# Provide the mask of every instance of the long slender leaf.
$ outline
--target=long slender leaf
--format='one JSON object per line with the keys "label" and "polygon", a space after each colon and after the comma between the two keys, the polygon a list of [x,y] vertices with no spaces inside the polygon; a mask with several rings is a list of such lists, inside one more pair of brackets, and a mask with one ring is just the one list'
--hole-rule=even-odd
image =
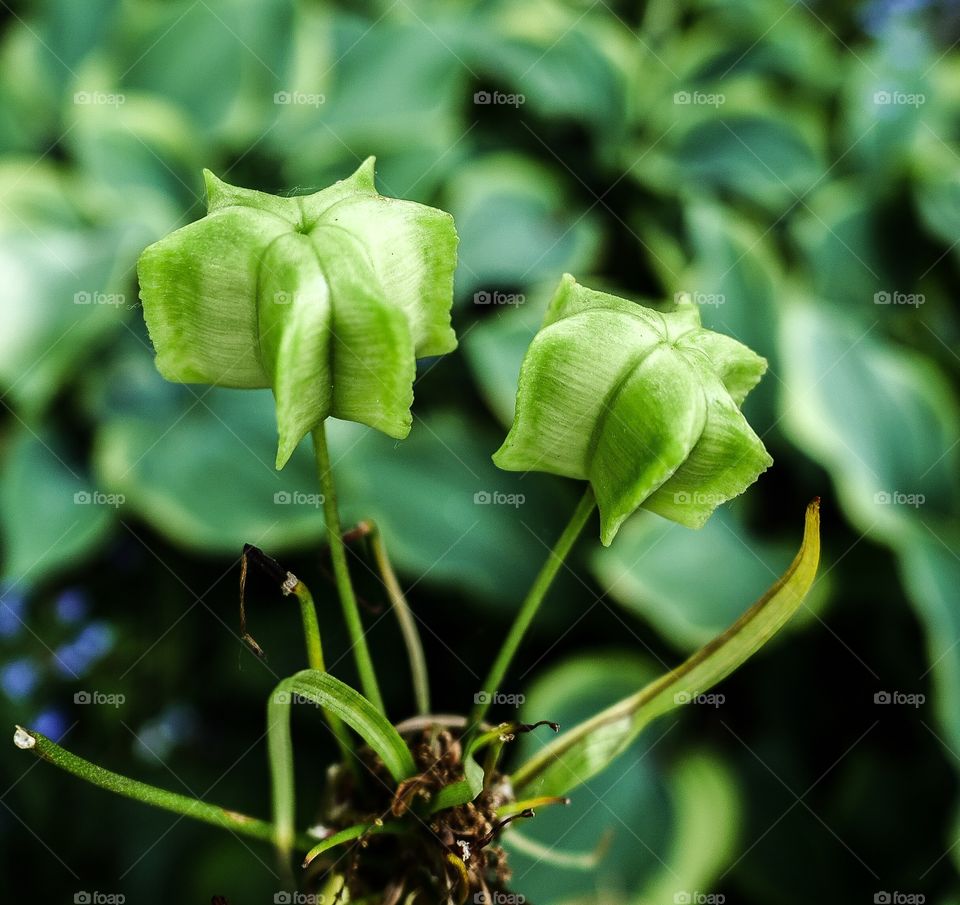
{"label": "long slender leaf", "polygon": [[[14,738],[16,746],[96,786],[143,803],[263,841],[270,841],[273,837],[273,828],[270,823],[207,802],[132,779],[99,766],[63,748],[39,732],[17,726]],[[316,842],[304,833],[291,838],[291,844],[306,851]]]}
{"label": "long slender leaf", "polygon": [[314,703],[337,716],[358,733],[380,758],[394,779],[399,782],[416,773],[416,767],[412,755],[400,735],[379,711],[357,691],[329,674],[307,668],[282,681],[275,688],[268,705],[268,749],[272,784],[275,842],[281,853],[289,854],[295,835],[295,787],[290,722],[291,704],[301,698]]}
{"label": "long slender leaf", "polygon": [[700,695],[735,670],[779,630],[801,605],[814,580],[819,562],[819,499],[807,507],[803,541],[797,556],[782,577],[728,629],[676,668],[644,688],[570,730],[542,749],[515,772],[512,782],[519,793],[533,786],[538,794],[563,795],[606,768],[636,737],[652,719]]}

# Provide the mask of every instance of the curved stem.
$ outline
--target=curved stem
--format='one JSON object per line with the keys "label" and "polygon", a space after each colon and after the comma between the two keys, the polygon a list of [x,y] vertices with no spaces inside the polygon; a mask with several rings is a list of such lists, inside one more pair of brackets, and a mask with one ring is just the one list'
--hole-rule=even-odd
{"label": "curved stem", "polygon": [[[293,593],[299,601],[307,651],[308,666],[313,669],[326,672],[318,620],[314,601],[311,593],[302,581],[297,580]],[[324,715],[334,736],[346,768],[357,775],[352,743],[346,727],[340,717],[324,708]]]}
{"label": "curved stem", "polygon": [[482,721],[495,697],[527,630],[536,614],[555,578],[596,505],[592,488],[588,485],[587,489],[564,530],[536,578],[523,603],[477,698],[477,702],[471,713],[469,725],[475,728]]}
{"label": "curved stem", "polygon": [[[92,784],[140,802],[185,816],[244,835],[267,842],[274,841],[274,824],[187,796],[144,783],[113,772],[90,762],[66,750],[38,732],[17,727],[15,742],[17,746]],[[313,847],[317,840],[300,833],[294,840],[295,848],[306,851]]]}
{"label": "curved stem", "polygon": [[335,488],[325,433],[325,422],[321,422],[312,432],[319,480],[324,499],[323,504],[334,575],[363,692],[365,696],[381,713],[385,712],[373,665],[367,645],[359,610],[349,571],[337,504]]}
{"label": "curved stem", "polygon": [[417,713],[421,715],[430,713],[430,701],[429,682],[425,657],[415,618],[403,592],[388,556],[381,532],[376,524],[368,521],[372,553],[400,628],[410,663]]}

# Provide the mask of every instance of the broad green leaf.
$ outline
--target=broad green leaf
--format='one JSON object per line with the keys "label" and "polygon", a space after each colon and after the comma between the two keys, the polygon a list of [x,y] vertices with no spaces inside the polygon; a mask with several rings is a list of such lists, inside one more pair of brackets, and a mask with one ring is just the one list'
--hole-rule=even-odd
{"label": "broad green leaf", "polygon": [[[516,891],[546,905],[597,905],[629,900],[647,890],[673,889],[670,895],[654,900],[670,902],[680,890],[705,889],[733,840],[738,815],[732,779],[716,759],[700,754],[682,756],[673,764],[676,752],[668,735],[660,740],[635,742],[624,756],[622,768],[597,776],[571,792],[569,806],[537,807],[535,819],[515,824],[516,831],[505,835]],[[600,650],[573,657],[548,668],[528,687],[523,719],[555,718],[565,725],[575,725],[656,677],[655,664],[637,654]],[[517,741],[525,757],[542,746],[544,738],[531,735]],[[589,869],[573,869],[562,863],[564,851],[580,853],[576,861],[593,861]],[[554,853],[562,855],[555,864],[549,856]],[[518,835],[534,846],[521,845]],[[610,892],[609,899],[597,890]]]}
{"label": "broad green leaf", "polygon": [[794,235],[804,254],[814,289],[820,297],[828,299],[850,316],[868,325],[879,315],[902,315],[914,310],[905,306],[878,307],[877,302],[900,288],[894,273],[895,262],[886,241],[892,222],[889,218],[902,216],[892,212],[885,215],[881,198],[868,190],[868,185],[857,181],[832,182],[819,189],[792,225]]}
{"label": "broad green leaf", "polygon": [[726,116],[721,108],[718,118],[702,120],[683,134],[673,152],[680,176],[685,182],[702,184],[721,190],[729,190],[776,210],[787,208],[814,183],[821,169],[821,163],[817,154],[800,131],[789,120],[748,115]]}
{"label": "broad green leaf", "polygon": [[461,240],[461,248],[457,279],[458,295],[471,300],[477,291],[512,290],[540,280],[554,278],[558,271],[589,270],[599,251],[599,233],[595,217],[590,211],[571,208],[558,178],[541,165],[516,155],[501,154],[482,157],[460,169],[447,186],[447,205],[455,217]]}
{"label": "broad green leaf", "polygon": [[926,637],[927,657],[934,688],[934,709],[946,736],[945,742],[952,751],[960,751],[960,646],[956,643],[960,634],[960,614],[956,605],[956,590],[960,585],[959,535],[956,529],[948,531],[928,526],[901,534],[899,565],[905,588],[924,627]]}
{"label": "broad green leaf", "polygon": [[457,238],[450,215],[432,208],[380,196],[374,187],[372,157],[349,178],[311,195],[282,197],[230,186],[207,172],[208,215],[147,247],[137,264],[145,317],[157,354],[157,368],[171,381],[249,388],[272,387],[277,397],[279,444],[276,467],[283,468],[301,439],[328,416],[359,421],[399,439],[410,430],[415,357],[444,354],[457,346],[449,321]]}
{"label": "broad green leaf", "polygon": [[802,604],[815,579],[820,553],[819,522],[819,503],[817,499],[807,508],[803,542],[795,559],[779,581],[729,628],[679,666],[642,689],[566,732],[542,749],[513,773],[514,785],[520,793],[563,795],[609,766],[653,719],[703,693],[741,665],[782,627]]}
{"label": "broad green leaf", "polygon": [[276,687],[268,703],[267,722],[268,746],[273,797],[273,815],[276,845],[283,852],[289,852],[295,840],[295,815],[296,809],[293,752],[290,729],[291,705],[301,700],[309,701],[338,716],[360,736],[381,759],[387,770],[398,783],[416,773],[415,762],[403,739],[378,710],[357,691],[329,674],[318,670],[307,669],[281,681]]}
{"label": "broad green leaf", "polygon": [[93,214],[93,201],[86,186],[47,165],[10,162],[0,165],[0,194],[5,200],[0,209],[0,282],[3,286],[4,329],[0,333],[0,378],[7,400],[29,415],[43,408],[102,340],[122,325],[135,301],[128,288],[127,268],[133,263],[129,240],[116,225]]}
{"label": "broad green leaf", "polygon": [[124,501],[121,497],[106,493],[90,480],[84,467],[75,461],[60,437],[44,427],[36,430],[24,424],[15,428],[6,439],[0,483],[0,526],[3,538],[3,577],[28,586],[76,565],[104,543]]}
{"label": "broad green leaf", "polygon": [[199,5],[185,0],[159,5],[139,0],[128,5],[128,14],[120,19],[114,54],[121,90],[162,96],[182,109],[190,118],[198,133],[236,140],[236,147],[249,148],[263,137],[264,123],[275,113],[274,94],[287,88],[287,71],[294,24],[293,6],[283,0],[207,0]]}
{"label": "broad green leaf", "polygon": [[[281,475],[272,467],[277,443],[272,401],[265,391],[238,393],[220,389],[187,390],[167,385],[176,395],[165,407],[158,407],[159,389],[148,382],[139,394],[140,404],[131,403],[100,426],[94,441],[94,468],[97,485],[110,492],[124,494],[126,511],[135,513],[175,543],[200,550],[235,556],[247,541],[277,553],[323,538],[324,520],[312,455],[305,446],[297,451]],[[210,481],[210,475],[231,475],[231,481]]]}
{"label": "broad green leaf", "polygon": [[699,310],[685,295],[671,309],[657,310],[581,286],[569,275],[564,278],[548,310],[544,326],[532,342],[521,370],[514,425],[494,459],[499,468],[516,471],[542,471],[590,481],[600,506],[602,543],[609,545],[623,521],[640,505],[690,527],[701,527],[717,506],[742,492],[773,462],[739,410],[738,403],[759,380],[766,367],[765,360],[730,338],[720,339],[700,327]]}
{"label": "broad green leaf", "polygon": [[783,325],[782,419],[786,431],[805,452],[829,470],[844,510],[859,529],[896,545],[900,531],[925,519],[955,511],[958,500],[957,436],[960,423],[954,393],[934,364],[914,353],[879,340],[876,324],[861,327],[811,304],[797,302],[788,309]]}
{"label": "broad green leaf", "polygon": [[500,28],[479,29],[467,48],[473,69],[508,91],[523,95],[524,103],[542,117],[569,119],[584,123],[603,135],[617,134],[625,117],[625,87],[621,75],[597,45],[596,36],[589,34],[580,15],[572,15],[569,22],[554,21],[547,24],[531,15],[509,17]]}
{"label": "broad green leaf", "polygon": [[634,900],[635,905],[654,905],[661,902],[676,902],[678,897],[709,888],[736,851],[736,838],[740,807],[734,777],[717,757],[704,754],[694,754],[677,763],[670,776],[670,790],[673,807],[672,835],[662,870],[651,880],[643,885]]}

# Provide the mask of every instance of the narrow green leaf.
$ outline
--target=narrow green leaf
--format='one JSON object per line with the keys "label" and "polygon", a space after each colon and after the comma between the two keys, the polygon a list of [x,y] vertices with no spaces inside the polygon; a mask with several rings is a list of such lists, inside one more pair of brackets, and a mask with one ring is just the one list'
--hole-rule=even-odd
{"label": "narrow green leaf", "polygon": [[396,823],[385,823],[378,821],[371,823],[359,824],[351,826],[330,835],[313,847],[304,858],[302,865],[305,868],[321,854],[337,846],[364,836],[401,832],[401,826]]}
{"label": "narrow green leaf", "polygon": [[[14,737],[14,745],[92,784],[134,800],[257,839],[268,841],[273,837],[273,828],[270,823],[187,796],[141,782],[111,771],[90,762],[68,751],[40,733],[17,726]],[[290,845],[307,851],[314,843],[308,835],[291,836]]]}
{"label": "narrow green leaf", "polygon": [[268,706],[268,749],[273,795],[273,810],[276,845],[281,852],[289,853],[295,836],[295,785],[290,724],[291,704],[301,699],[314,703],[338,716],[361,736],[382,761],[397,783],[416,773],[416,767],[412,755],[400,735],[369,701],[354,689],[325,672],[309,669],[299,672],[279,683],[271,696]]}
{"label": "narrow green leaf", "polygon": [[819,523],[819,500],[814,500],[807,508],[803,543],[793,562],[776,584],[728,629],[678,667],[642,689],[572,729],[544,748],[519,768],[513,776],[514,787],[518,792],[535,790],[539,794],[563,795],[606,768],[636,737],[651,720],[702,693],[734,671],[779,630],[801,605],[815,578],[820,554]]}

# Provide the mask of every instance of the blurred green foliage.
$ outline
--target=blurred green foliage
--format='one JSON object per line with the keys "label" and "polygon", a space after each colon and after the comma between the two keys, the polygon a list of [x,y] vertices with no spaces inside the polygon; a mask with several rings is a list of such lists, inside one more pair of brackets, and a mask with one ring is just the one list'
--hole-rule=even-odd
{"label": "blurred green foliage", "polygon": [[[517,888],[535,902],[681,902],[712,893],[732,902],[891,901],[896,890],[946,904],[957,891],[957,767],[960,762],[960,487],[957,395],[960,323],[954,298],[960,260],[960,17],[951,3],[881,0],[842,4],[765,0],[613,2],[472,0],[320,3],[283,0],[43,0],[0,6],[0,332],[2,572],[0,698],[7,723],[56,718],[74,750],[112,766],[258,814],[268,813],[261,706],[276,677],[300,667],[295,615],[265,593],[251,617],[270,659],[264,666],[244,655],[235,630],[237,557],[244,541],[264,547],[314,583],[321,604],[330,601],[310,456],[301,449],[282,474],[272,469],[275,428],[263,394],[168,386],[156,375],[136,296],[134,261],[145,244],[202,214],[202,165],[234,183],[276,192],[316,190],[376,154],[380,191],[450,209],[462,236],[455,319],[462,350],[420,367],[413,435],[401,445],[350,424],[336,425],[332,449],[347,521],[376,517],[412,597],[433,665],[438,709],[464,711],[519,599],[571,508],[576,489],[562,481],[498,473],[488,461],[510,420],[519,364],[554,282],[565,269],[591,285],[655,301],[686,290],[702,303],[704,325],[735,336],[770,359],[771,371],[745,408],[777,464],[699,533],[638,514],[608,551],[589,541],[553,595],[514,679],[529,718],[569,721],[631,690],[733,620],[786,564],[806,500],[824,496],[826,561],[806,618],[724,687],[723,708],[689,708],[650,729],[620,763],[579,792],[570,808],[544,813],[524,829],[537,842],[584,852],[613,830],[609,851],[594,872],[570,872],[515,853]],[[25,880],[38,901],[68,901],[79,889],[124,893],[129,901],[269,901],[276,884],[269,854],[122,802],[20,761],[0,748],[4,889]],[[405,677],[387,687],[393,714],[410,707],[402,652],[389,621],[369,616],[380,673]],[[85,688],[126,694],[117,710],[70,703]],[[346,647],[333,614],[324,621],[336,673]],[[482,490],[524,495],[519,508],[474,503]],[[298,737],[325,757],[331,745],[303,720]],[[65,590],[88,600],[86,615],[64,619]],[[362,596],[382,608],[378,585],[358,566]],[[322,768],[300,778],[304,801],[321,790]]]}

